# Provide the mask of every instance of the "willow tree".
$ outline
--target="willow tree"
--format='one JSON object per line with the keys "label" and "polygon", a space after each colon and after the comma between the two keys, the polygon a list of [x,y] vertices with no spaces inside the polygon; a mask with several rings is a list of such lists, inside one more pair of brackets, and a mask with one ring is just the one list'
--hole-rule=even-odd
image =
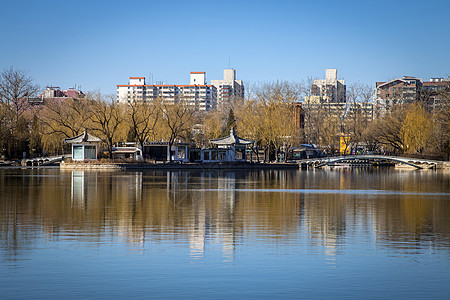
{"label": "willow tree", "polygon": [[373,121],[368,127],[366,134],[368,140],[371,140],[375,143],[383,145],[389,150],[393,150],[396,152],[403,153],[405,150],[404,140],[402,134],[403,121],[404,121],[406,113],[405,107],[401,105],[393,105],[391,109],[382,116]]}
{"label": "willow tree", "polygon": [[239,130],[239,135],[247,139],[255,140],[256,144],[253,146],[252,150],[256,155],[259,162],[259,154],[258,147],[262,146],[263,140],[264,125],[261,120],[259,105],[255,100],[246,100],[235,107],[236,115],[236,123]]}
{"label": "willow tree", "polygon": [[92,112],[89,106],[93,104],[92,100],[67,98],[63,100],[57,99],[53,99],[45,100],[44,106],[39,115],[42,125],[42,131],[43,133],[42,140],[44,148],[49,151],[56,151],[62,147],[63,139],[76,136],[82,133],[85,129],[90,127]]}
{"label": "willow tree", "polygon": [[415,104],[411,104],[408,108],[405,115],[400,132],[402,137],[405,152],[412,153],[418,153],[422,154],[424,150],[429,144],[431,136],[432,122],[430,116],[430,114],[425,111],[424,107],[419,102]]}
{"label": "willow tree", "polygon": [[[253,113],[255,113],[258,119],[253,122],[257,122],[257,130],[261,143],[265,149],[265,161],[268,155],[270,159],[270,152],[275,155],[277,161],[283,147],[286,151],[292,144],[293,138],[296,133],[293,114],[294,108],[293,104],[299,100],[300,92],[298,84],[286,82],[275,82],[273,83],[265,83],[256,88],[254,94],[254,98],[247,101],[254,101],[255,107]],[[252,126],[248,122],[246,126]]]}
{"label": "willow tree", "polygon": [[225,126],[225,121],[226,117],[224,107],[219,107],[219,108],[207,112],[203,115],[202,122],[203,129],[204,133],[204,137],[208,140],[215,139],[222,137],[225,131],[226,133]]}

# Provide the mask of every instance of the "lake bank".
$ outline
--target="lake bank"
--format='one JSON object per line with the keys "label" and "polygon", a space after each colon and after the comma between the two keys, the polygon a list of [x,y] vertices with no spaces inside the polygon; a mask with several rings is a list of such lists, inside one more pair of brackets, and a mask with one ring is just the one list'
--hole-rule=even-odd
{"label": "lake bank", "polygon": [[185,170],[208,169],[218,169],[241,170],[251,170],[255,169],[259,170],[268,169],[298,169],[299,165],[295,163],[224,163],[157,163],[118,163],[82,162],[72,163],[64,163],[60,164],[60,169],[71,170],[148,170]]}

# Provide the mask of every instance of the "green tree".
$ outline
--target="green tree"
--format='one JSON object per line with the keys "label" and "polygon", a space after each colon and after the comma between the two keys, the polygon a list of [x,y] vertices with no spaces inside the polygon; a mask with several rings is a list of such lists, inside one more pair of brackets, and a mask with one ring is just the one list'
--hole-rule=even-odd
{"label": "green tree", "polygon": [[236,119],[232,108],[229,109],[229,111],[226,126],[223,132],[222,133],[223,136],[228,135],[232,127],[236,127]]}

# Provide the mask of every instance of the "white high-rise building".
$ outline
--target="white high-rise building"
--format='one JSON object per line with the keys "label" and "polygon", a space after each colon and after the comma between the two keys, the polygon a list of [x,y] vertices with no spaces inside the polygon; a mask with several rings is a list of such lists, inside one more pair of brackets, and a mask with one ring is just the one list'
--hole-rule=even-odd
{"label": "white high-rise building", "polygon": [[236,70],[232,69],[224,69],[224,73],[223,80],[211,80],[211,84],[217,89],[217,99],[219,104],[227,103],[232,102],[236,99],[239,99],[245,97],[244,90],[244,85],[242,80],[236,80]]}
{"label": "white high-rise building", "polygon": [[319,79],[315,80],[311,88],[311,95],[308,101],[312,103],[346,103],[346,89],[345,80],[337,80],[337,69],[326,69],[326,75],[325,79]]}
{"label": "white high-rise building", "polygon": [[171,103],[173,104],[182,101],[187,104],[194,106],[198,110],[208,111],[215,108],[217,104],[217,89],[212,85],[207,85],[205,72],[190,72],[190,85],[169,85],[165,84],[161,85],[150,84],[146,84],[145,77],[130,77],[128,85],[117,85],[117,101],[120,103],[125,103],[131,101],[140,101],[144,102],[148,101],[152,101],[156,99],[160,99],[166,103]]}

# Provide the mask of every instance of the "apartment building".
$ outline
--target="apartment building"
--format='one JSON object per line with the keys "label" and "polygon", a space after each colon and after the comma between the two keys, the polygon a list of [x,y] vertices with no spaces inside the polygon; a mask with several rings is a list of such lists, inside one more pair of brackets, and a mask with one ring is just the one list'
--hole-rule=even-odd
{"label": "apartment building", "polygon": [[427,101],[429,107],[436,108],[440,106],[442,102],[442,95],[441,97],[442,92],[446,91],[450,92],[450,76],[446,79],[442,78],[432,78],[427,82],[423,82],[422,93],[421,97]]}
{"label": "apartment building", "polygon": [[311,87],[311,96],[307,97],[306,101],[311,104],[326,103],[346,103],[346,89],[345,80],[337,80],[337,69],[326,69],[326,75],[325,79],[315,79]]}
{"label": "apartment building", "polygon": [[385,82],[376,82],[376,88],[374,94],[374,102],[376,113],[381,114],[390,109],[393,105],[400,104],[406,104],[413,103],[417,101],[421,101],[426,105],[428,109],[433,109],[440,105],[440,93],[447,88],[450,88],[450,79],[437,78],[433,78],[429,81],[424,81],[420,78],[409,76],[403,76],[402,78],[398,78]]}
{"label": "apartment building", "polygon": [[32,105],[41,105],[45,103],[45,100],[58,100],[62,101],[69,98],[76,99],[84,98],[85,94],[81,90],[74,88],[70,88],[62,91],[60,87],[52,86],[47,86],[45,90],[44,90],[36,97],[29,97],[28,102]]}
{"label": "apartment building", "polygon": [[211,80],[211,84],[217,89],[217,99],[219,105],[226,103],[232,103],[237,99],[241,99],[245,97],[245,92],[244,85],[242,80],[236,80],[236,70],[232,69],[224,69],[223,76],[223,80]]}
{"label": "apartment building", "polygon": [[190,84],[186,85],[172,85],[164,84],[160,85],[152,84],[146,84],[145,77],[129,77],[129,83],[125,85],[117,85],[117,101],[120,103],[125,103],[131,101],[140,101],[145,102],[152,101],[156,99],[160,99],[166,103],[173,104],[181,101],[196,108],[197,110],[208,111],[215,108],[217,104],[217,89],[212,85],[206,85],[206,72],[190,72]]}

